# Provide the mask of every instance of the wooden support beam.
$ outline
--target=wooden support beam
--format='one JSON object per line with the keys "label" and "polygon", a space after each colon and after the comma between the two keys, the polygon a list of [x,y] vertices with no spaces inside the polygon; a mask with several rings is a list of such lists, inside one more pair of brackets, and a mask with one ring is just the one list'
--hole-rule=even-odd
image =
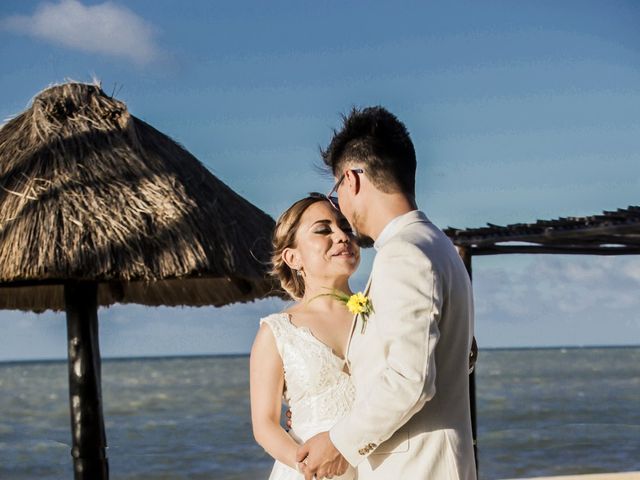
{"label": "wooden support beam", "polygon": [[461,248],[471,248],[473,255],[517,254],[556,254],[579,255],[600,255],[604,256],[621,255],[635,255],[640,254],[640,247],[596,247],[590,246],[586,247],[535,245],[493,245],[489,246],[458,247]]}
{"label": "wooden support beam", "polygon": [[[587,226],[575,228],[550,227],[540,231],[540,227],[535,225],[524,226],[520,229],[515,226],[507,227],[496,227],[500,232],[479,232],[460,230],[460,236],[453,235],[451,239],[457,245],[472,246],[470,245],[480,246],[491,245],[501,242],[527,242],[544,244],[561,239],[575,239],[604,238],[608,240],[604,243],[624,243],[625,238],[637,239],[640,234],[640,223],[635,222],[625,224],[594,226]],[[537,230],[537,233],[516,233],[523,230]]]}
{"label": "wooden support beam", "polygon": [[[518,242],[521,243],[527,243],[535,245],[552,246],[563,246],[602,248],[613,248],[636,247],[640,247],[640,236],[616,236],[612,237],[594,236],[586,236],[582,237],[570,237],[564,238],[560,237],[556,238],[526,242]],[[489,246],[493,244],[509,244],[501,240],[496,242],[485,244]]]}
{"label": "wooden support beam", "polygon": [[73,458],[75,480],[109,480],[108,463],[106,453],[106,438],[103,415],[101,389],[101,364],[98,333],[97,302],[97,283],[74,282],[65,284],[64,291],[67,320],[69,391],[71,420],[72,446],[71,454]]}

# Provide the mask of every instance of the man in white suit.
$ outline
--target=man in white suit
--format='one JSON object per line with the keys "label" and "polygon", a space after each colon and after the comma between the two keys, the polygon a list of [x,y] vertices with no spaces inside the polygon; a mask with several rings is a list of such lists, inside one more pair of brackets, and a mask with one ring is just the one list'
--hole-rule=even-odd
{"label": "man in white suit", "polygon": [[470,280],[463,264],[452,243],[417,207],[415,201],[415,150],[405,126],[383,107],[352,111],[323,154],[323,159],[337,180],[334,189],[339,198],[340,209],[356,231],[362,243],[373,240],[377,252],[365,293],[372,303],[374,313],[355,317],[347,352],[348,363],[357,392],[352,411],[329,431],[313,437],[300,448],[298,454],[306,478],[331,478],[344,472],[348,463],[357,467],[359,480],[440,480],[449,479],[472,480],[476,478],[471,428],[468,375],[469,357],[473,335],[473,304]]}

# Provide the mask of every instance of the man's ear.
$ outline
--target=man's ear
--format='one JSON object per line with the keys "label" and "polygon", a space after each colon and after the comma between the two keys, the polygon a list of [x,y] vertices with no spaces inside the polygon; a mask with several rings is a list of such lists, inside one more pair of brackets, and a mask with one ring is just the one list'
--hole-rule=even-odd
{"label": "man's ear", "polygon": [[298,251],[294,248],[287,247],[282,252],[281,256],[284,262],[293,270],[301,270],[301,265]]}
{"label": "man's ear", "polygon": [[345,179],[344,181],[347,185],[347,187],[352,194],[354,195],[360,192],[361,188],[360,176],[351,170],[347,170],[345,173]]}

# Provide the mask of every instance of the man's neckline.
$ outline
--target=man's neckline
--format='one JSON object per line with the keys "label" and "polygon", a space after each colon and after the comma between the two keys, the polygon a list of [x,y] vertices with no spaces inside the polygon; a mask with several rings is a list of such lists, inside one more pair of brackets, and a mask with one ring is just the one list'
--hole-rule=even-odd
{"label": "man's neckline", "polygon": [[396,233],[397,227],[401,220],[407,216],[414,213],[420,211],[417,209],[415,209],[395,217],[388,222],[378,236],[374,243],[374,249],[378,250]]}

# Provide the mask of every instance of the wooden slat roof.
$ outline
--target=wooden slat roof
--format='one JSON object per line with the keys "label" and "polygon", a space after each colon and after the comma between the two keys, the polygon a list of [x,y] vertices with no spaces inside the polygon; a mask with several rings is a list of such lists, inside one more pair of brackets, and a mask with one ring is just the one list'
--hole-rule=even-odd
{"label": "wooden slat roof", "polygon": [[473,255],[483,255],[509,253],[551,253],[617,255],[624,254],[640,254],[640,206],[629,206],[628,208],[611,211],[605,211],[601,214],[582,217],[567,217],[550,220],[539,220],[534,223],[519,223],[503,226],[496,225],[489,223],[484,227],[465,229],[449,228],[444,231],[456,246],[470,248]]}

